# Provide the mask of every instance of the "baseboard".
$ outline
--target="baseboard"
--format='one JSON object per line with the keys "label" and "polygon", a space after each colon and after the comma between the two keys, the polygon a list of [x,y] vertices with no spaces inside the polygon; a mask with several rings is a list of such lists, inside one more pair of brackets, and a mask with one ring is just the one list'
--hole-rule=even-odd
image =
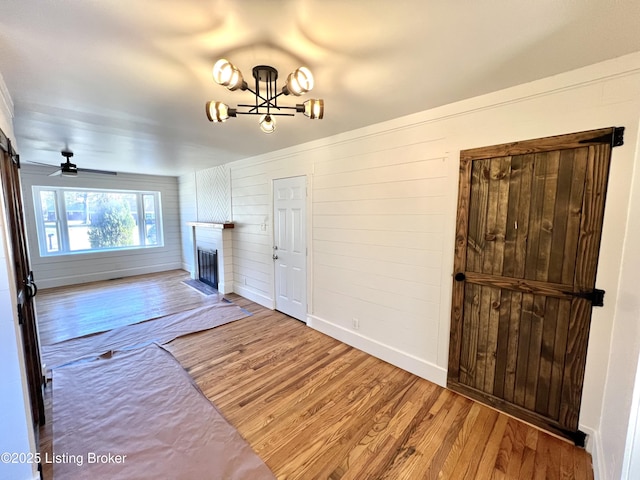
{"label": "baseboard", "polygon": [[372,339],[359,334],[321,318],[313,315],[307,315],[307,325],[310,327],[389,363],[443,387],[446,387],[447,372],[446,369],[409,354],[401,351]]}
{"label": "baseboard", "polygon": [[234,282],[233,285],[233,292],[245,298],[261,305],[272,310],[275,309],[275,303],[272,298],[268,297],[267,296],[249,288],[245,285]]}
{"label": "baseboard", "polygon": [[592,456],[592,463],[594,475],[594,480],[603,480],[607,478],[603,470],[604,466],[602,462],[603,456],[602,444],[599,431],[580,425],[579,428],[587,434],[587,442],[585,448]]}
{"label": "baseboard", "polygon": [[44,279],[40,279],[36,278],[39,289],[43,289],[80,284],[97,281],[109,280],[111,279],[125,277],[148,274],[179,269],[183,268],[181,262],[175,262],[171,263],[141,267],[107,271],[77,275]]}
{"label": "baseboard", "polygon": [[192,264],[187,264],[189,263],[182,262],[181,267],[181,269],[191,273],[193,272],[193,268]]}
{"label": "baseboard", "polygon": [[234,292],[233,287],[233,283],[219,282],[218,285],[218,291],[223,294],[233,293]]}

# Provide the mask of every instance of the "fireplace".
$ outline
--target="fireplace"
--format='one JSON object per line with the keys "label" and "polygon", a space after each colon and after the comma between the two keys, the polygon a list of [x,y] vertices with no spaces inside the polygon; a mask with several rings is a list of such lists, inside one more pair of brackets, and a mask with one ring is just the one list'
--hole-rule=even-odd
{"label": "fireplace", "polygon": [[197,264],[198,272],[198,280],[217,289],[218,289],[218,250],[207,250],[198,248],[198,260]]}
{"label": "fireplace", "polygon": [[211,259],[201,259],[200,251],[209,252],[217,252],[215,264],[216,265],[215,278],[216,288],[220,293],[224,294],[233,292],[233,261],[232,232],[234,227],[234,223],[196,222],[186,222],[191,229],[192,251],[192,260],[186,269],[191,272],[191,278],[196,280],[201,278],[201,272],[210,277],[213,272],[207,274],[206,270],[212,267],[204,267],[202,272],[199,266],[202,261],[211,263]]}

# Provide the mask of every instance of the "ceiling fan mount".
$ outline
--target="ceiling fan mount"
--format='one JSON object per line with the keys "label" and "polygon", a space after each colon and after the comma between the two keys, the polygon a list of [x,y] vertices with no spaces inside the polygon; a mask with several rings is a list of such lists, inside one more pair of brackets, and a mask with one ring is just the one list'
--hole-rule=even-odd
{"label": "ceiling fan mount", "polygon": [[62,150],[61,155],[66,158],[66,162],[60,164],[60,175],[65,176],[77,176],[78,172],[78,169],[76,165],[70,162],[70,158],[74,155],[72,151]]}

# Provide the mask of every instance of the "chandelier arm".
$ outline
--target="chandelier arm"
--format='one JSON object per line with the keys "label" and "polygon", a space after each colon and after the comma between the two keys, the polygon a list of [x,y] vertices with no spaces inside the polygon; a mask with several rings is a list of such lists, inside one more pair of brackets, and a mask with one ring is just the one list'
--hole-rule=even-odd
{"label": "chandelier arm", "polygon": [[[236,115],[261,115],[265,114],[263,112],[251,111],[245,111],[247,112],[240,111],[236,111]],[[293,113],[275,112],[270,112],[269,115],[272,116],[295,116],[295,114]]]}
{"label": "chandelier arm", "polygon": [[273,99],[267,99],[265,98],[257,92],[251,89],[252,88],[247,88],[247,92],[248,91],[255,95],[256,99],[260,99],[264,101],[262,102],[271,102],[269,101]]}
{"label": "chandelier arm", "polygon": [[274,108],[278,110],[285,109],[296,109],[296,107],[282,106],[276,105],[270,102],[265,101],[257,105],[253,104],[237,104],[238,107],[249,107],[253,109],[268,108]]}

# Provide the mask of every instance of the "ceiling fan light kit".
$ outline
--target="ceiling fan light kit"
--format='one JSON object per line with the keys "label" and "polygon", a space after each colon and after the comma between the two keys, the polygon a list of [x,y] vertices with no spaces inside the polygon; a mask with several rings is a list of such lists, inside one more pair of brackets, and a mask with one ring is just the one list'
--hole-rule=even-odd
{"label": "ceiling fan light kit", "polygon": [[232,91],[238,90],[251,92],[255,97],[255,104],[238,104],[236,108],[231,108],[228,104],[216,101],[210,101],[206,103],[206,114],[209,121],[216,123],[222,123],[230,118],[240,115],[260,115],[259,126],[263,132],[269,134],[274,132],[276,127],[275,116],[293,116],[297,113],[301,113],[311,119],[322,119],[324,115],[324,101],[320,99],[310,99],[303,103],[292,106],[278,105],[278,98],[283,95],[300,96],[310,91],[314,85],[314,77],[308,68],[302,66],[288,75],[285,85],[278,91],[277,81],[278,71],[273,67],[266,65],[260,65],[253,67],[252,73],[255,81],[254,89],[250,88],[239,69],[226,59],[220,59],[214,65],[212,72],[214,81]]}

